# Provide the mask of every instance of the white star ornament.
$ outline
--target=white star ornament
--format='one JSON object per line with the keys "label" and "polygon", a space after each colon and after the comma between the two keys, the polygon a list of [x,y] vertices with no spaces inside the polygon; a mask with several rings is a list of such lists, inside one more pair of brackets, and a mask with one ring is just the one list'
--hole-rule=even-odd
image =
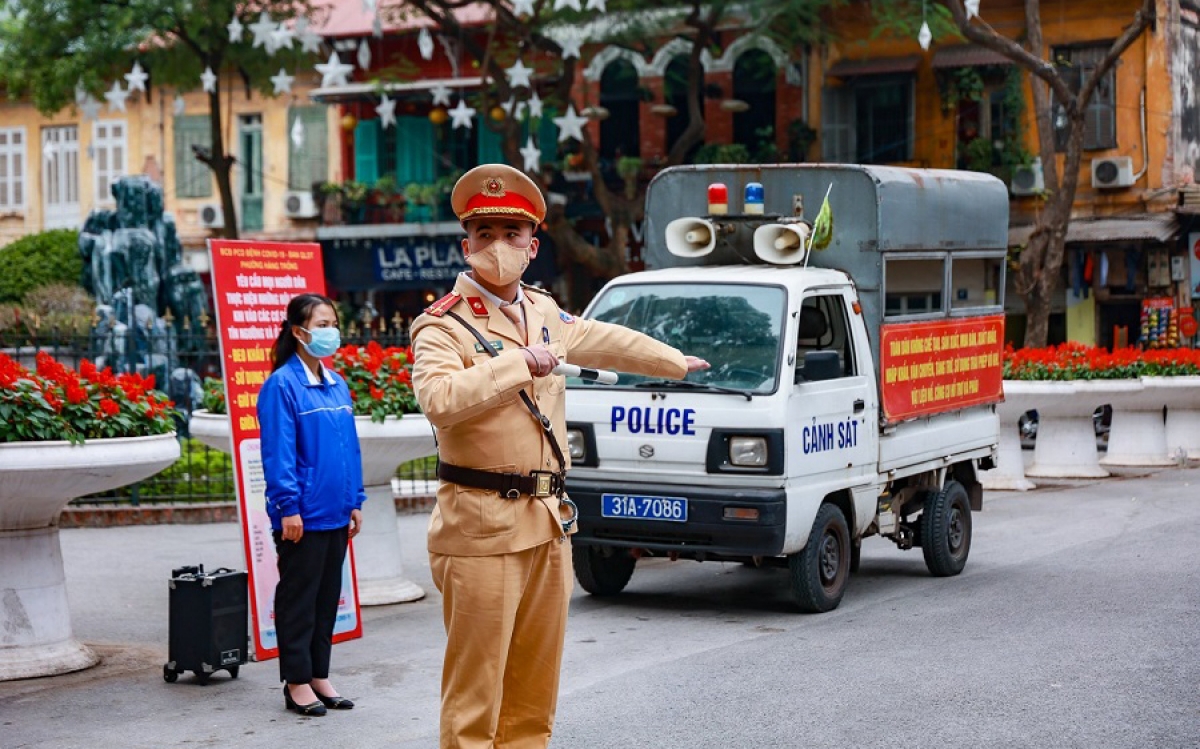
{"label": "white star ornament", "polygon": [[449,87],[443,84],[440,84],[429,89],[433,99],[432,103],[435,106],[441,105],[449,107],[450,103],[450,98],[452,91]]}
{"label": "white star ornament", "polygon": [[569,7],[577,11],[581,11],[581,8],[579,0],[554,0],[554,4],[553,6],[554,10],[561,10]]}
{"label": "white star ornament", "polygon": [[277,24],[272,21],[268,13],[264,12],[260,15],[260,19],[248,27],[253,34],[252,48],[265,47],[269,52],[273,52],[272,46],[274,33],[277,29]]}
{"label": "white star ornament", "polygon": [[322,74],[322,87],[344,86],[348,84],[347,76],[353,71],[353,65],[341,62],[336,51],[331,54],[328,63],[320,63],[315,65],[316,70]]}
{"label": "white star ornament", "polygon": [[395,112],[396,102],[384,94],[381,99],[381,102],[375,107],[376,111],[379,116],[381,128],[385,129],[396,124],[396,117]]}
{"label": "white star ornament", "polygon": [[124,79],[128,82],[128,92],[137,91],[147,92],[145,84],[149,76],[141,66],[139,62],[135,61],[131,72],[124,75]]}
{"label": "white star ornament", "polygon": [[534,16],[533,0],[514,0],[512,9],[512,13],[516,16]]}
{"label": "white star ornament", "polygon": [[466,106],[464,100],[460,98],[454,108],[448,111],[452,119],[452,127],[455,129],[462,127],[469,129],[473,128],[473,121],[476,111],[474,108]]}
{"label": "white star ornament", "polygon": [[274,88],[273,94],[277,96],[283,94],[287,94],[291,92],[294,76],[289,75],[284,68],[281,67],[278,73],[270,78]]}
{"label": "white star ornament", "polygon": [[573,139],[579,141],[583,141],[583,135],[582,128],[587,122],[587,118],[577,115],[572,102],[568,107],[567,114],[561,117],[554,117],[553,121],[559,129],[558,142],[562,142],[568,139]]}
{"label": "white star ornament", "polygon": [[228,38],[230,43],[237,43],[242,40],[244,29],[245,27],[235,15],[231,22],[226,25],[228,33]]}
{"label": "white star ornament", "polygon": [[511,87],[531,87],[530,78],[535,69],[524,66],[522,59],[518,59],[514,65],[506,69],[506,73]]}
{"label": "white star ornament", "polygon": [[206,67],[205,72],[201,75],[201,79],[203,90],[208,93],[214,93],[216,89],[217,77],[212,71],[211,67]]}
{"label": "white star ornament", "polygon": [[519,149],[523,159],[523,170],[527,172],[536,172],[540,165],[541,150],[535,144],[531,136],[529,136],[524,147]]}
{"label": "white star ornament", "polygon": [[528,102],[530,116],[534,118],[541,118],[543,115],[543,103],[535,90]]}
{"label": "white star ornament", "polygon": [[119,82],[114,82],[112,88],[103,95],[108,102],[109,111],[126,111],[125,102],[130,93],[122,89]]}
{"label": "white star ornament", "polygon": [[585,8],[587,10],[595,9],[601,12],[606,12],[606,0],[587,0]]}

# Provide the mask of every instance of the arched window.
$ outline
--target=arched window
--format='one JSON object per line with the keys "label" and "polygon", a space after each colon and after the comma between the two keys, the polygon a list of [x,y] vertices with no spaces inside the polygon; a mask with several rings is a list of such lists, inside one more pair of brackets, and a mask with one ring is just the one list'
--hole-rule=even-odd
{"label": "arched window", "polygon": [[633,64],[623,59],[616,59],[605,67],[600,83],[600,105],[609,111],[609,116],[601,122],[600,157],[606,159],[615,159],[620,156],[640,156],[639,106],[641,101],[637,71]]}
{"label": "arched window", "polygon": [[734,65],[733,78],[733,98],[745,102],[750,106],[744,111],[735,113],[733,119],[733,142],[743,144],[748,148],[753,159],[762,160],[766,152],[772,151],[775,143],[776,103],[776,66],[770,55],[762,50],[751,49],[739,56]]}
{"label": "arched window", "polygon": [[[664,73],[663,83],[664,93],[664,102],[675,107],[677,113],[668,119],[666,125],[666,149],[668,153],[690,123],[687,97],[688,87],[687,82],[689,57],[685,55],[677,55],[669,63]],[[695,98],[701,102],[701,111],[703,111],[703,71],[700,84],[697,88]],[[699,142],[692,149],[693,153],[703,143]]]}

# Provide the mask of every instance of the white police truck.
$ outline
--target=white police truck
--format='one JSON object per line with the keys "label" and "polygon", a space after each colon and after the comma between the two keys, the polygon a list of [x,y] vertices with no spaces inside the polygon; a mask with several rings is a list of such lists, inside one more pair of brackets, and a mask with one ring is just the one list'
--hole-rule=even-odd
{"label": "white police truck", "polygon": [[678,382],[621,374],[615,386],[569,379],[567,439],[573,464],[566,489],[579,508],[579,532],[573,536],[573,562],[579,584],[595,596],[623,591],[641,557],[727,561],[788,568],[791,591],[801,610],[821,612],[836,608],[857,565],[862,538],[880,534],[904,549],[919,547],[932,575],[957,575],[966,563],[971,544],[972,514],[983,506],[977,470],[990,467],[999,443],[995,404],[1002,399],[1001,367],[1008,203],[1005,184],[989,174],[852,165],[715,166],[667,168],[652,181],[647,198],[645,269],[607,283],[583,315],[635,328],[712,364]]}

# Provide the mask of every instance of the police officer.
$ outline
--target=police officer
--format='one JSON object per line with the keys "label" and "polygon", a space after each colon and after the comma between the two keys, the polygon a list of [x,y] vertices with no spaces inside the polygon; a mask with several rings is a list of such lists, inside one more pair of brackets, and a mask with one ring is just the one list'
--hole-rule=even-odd
{"label": "police officer", "polygon": [[452,193],[452,205],[468,236],[461,242],[470,271],[460,274],[453,292],[430,306],[412,323],[413,383],[421,408],[437,429],[440,482],[428,532],[432,576],[443,597],[444,621],[448,639],[442,678],[441,749],[522,749],[547,746],[553,726],[568,605],[573,582],[568,535],[574,531],[575,508],[563,491],[566,457],[563,377],[551,374],[558,361],[676,379],[709,364],[625,327],[577,318],[561,310],[547,292],[519,283],[522,274],[539,249],[534,233],[545,214],[545,200],[534,183],[521,172],[506,165],[487,164],[463,174]]}

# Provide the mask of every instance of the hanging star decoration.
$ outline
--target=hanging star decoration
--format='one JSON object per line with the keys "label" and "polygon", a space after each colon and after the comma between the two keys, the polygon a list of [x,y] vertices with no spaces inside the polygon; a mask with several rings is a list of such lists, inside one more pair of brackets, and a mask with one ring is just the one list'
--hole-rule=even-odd
{"label": "hanging star decoration", "polygon": [[245,27],[235,14],[231,22],[226,25],[228,33],[228,38],[230,43],[239,43],[242,39]]}
{"label": "hanging star decoration", "polygon": [[88,93],[80,104],[80,109],[84,118],[89,121],[93,121],[97,119],[100,111],[100,102]]}
{"label": "hanging star decoration", "polygon": [[296,20],[295,31],[303,53],[310,54],[316,54],[320,52],[320,46],[323,38],[311,28],[309,20],[305,17],[301,17]]}
{"label": "hanging star decoration", "polygon": [[514,88],[521,87],[531,87],[530,76],[535,70],[524,65],[523,61],[519,57],[514,65],[506,69],[506,72],[510,86]]}
{"label": "hanging star decoration", "polygon": [[558,41],[562,50],[562,57],[564,60],[572,58],[580,59],[580,49],[583,42],[582,36],[576,33],[567,33],[560,37]]}
{"label": "hanging star decoration", "polygon": [[543,103],[535,89],[528,103],[530,118],[541,118],[543,115]]}
{"label": "hanging star decoration", "polygon": [[369,13],[375,13],[377,8],[377,0],[362,0],[362,5],[364,12]]}
{"label": "hanging star decoration", "polygon": [[297,150],[303,146],[305,138],[305,129],[301,118],[297,117],[295,120],[290,132],[290,139]]}
{"label": "hanging star decoration", "polygon": [[135,61],[131,72],[124,75],[124,79],[128,82],[128,92],[139,91],[146,92],[146,82],[149,77],[141,66],[139,62]]}
{"label": "hanging star decoration", "polygon": [[512,13],[516,16],[534,16],[533,0],[514,0],[512,9]]}
{"label": "hanging star decoration", "polygon": [[377,14],[372,21],[372,35],[377,38],[383,38],[383,27],[381,18]]}
{"label": "hanging star decoration", "polygon": [[567,114],[561,117],[556,117],[552,118],[554,123],[559,129],[558,142],[562,142],[568,139],[573,139],[579,141],[583,141],[583,135],[582,128],[587,122],[587,118],[578,115],[574,108],[573,103],[568,105]]}
{"label": "hanging star decoration", "polygon": [[460,97],[455,107],[448,111],[452,119],[452,127],[455,129],[462,127],[469,129],[473,128],[473,121],[476,111],[474,108],[466,106],[465,101]]}
{"label": "hanging star decoration", "polygon": [[519,120],[523,117],[524,112],[526,105],[525,101],[517,102],[512,96],[500,106],[508,117],[514,117]]}
{"label": "hanging star decoration", "polygon": [[173,114],[176,116],[182,116],[186,110],[186,101],[182,95],[177,94],[174,98],[173,103]]}
{"label": "hanging star decoration", "polygon": [[103,95],[108,102],[109,111],[126,111],[126,99],[129,95],[128,91],[122,90],[121,86],[119,82],[114,82],[112,88]]}
{"label": "hanging star decoration", "polygon": [[918,35],[918,42],[923,50],[928,50],[932,41],[932,33],[927,22],[923,22]]}
{"label": "hanging star decoration", "polygon": [[431,60],[434,52],[434,42],[431,34],[428,29],[423,27],[419,33],[418,38],[418,47],[421,58],[427,61]]}
{"label": "hanging star decoration", "polygon": [[534,143],[532,136],[528,136],[526,144],[519,150],[523,158],[523,170],[527,172],[536,172],[540,165],[541,150]]}
{"label": "hanging star decoration", "polygon": [[357,63],[362,70],[369,70],[372,58],[370,49],[365,39],[361,41],[357,51]]}
{"label": "hanging star decoration", "polygon": [[249,28],[253,35],[252,48],[265,47],[270,55],[273,51],[273,34],[277,29],[277,25],[271,19],[268,13],[264,12],[260,15],[259,20],[249,26]]}
{"label": "hanging star decoration", "polygon": [[287,94],[291,92],[294,76],[287,74],[286,70],[281,67],[278,73],[270,78],[274,88],[273,95]]}
{"label": "hanging star decoration", "polygon": [[594,9],[600,12],[607,12],[606,7],[606,0],[587,0],[585,10],[590,10]]}
{"label": "hanging star decoration", "polygon": [[216,89],[217,77],[213,72],[211,67],[206,67],[205,71],[201,74],[201,79],[203,90],[208,93],[214,93]]}
{"label": "hanging star decoration", "polygon": [[385,129],[396,124],[396,117],[395,112],[396,102],[392,100],[385,94],[383,94],[380,102],[375,108],[379,117],[381,128]]}
{"label": "hanging star decoration", "polygon": [[434,106],[442,105],[448,107],[450,104],[450,98],[452,91],[449,87],[443,84],[440,84],[429,89],[433,100],[432,102]]}
{"label": "hanging star decoration", "polygon": [[293,30],[287,27],[286,24],[281,22],[272,34],[272,43],[276,50],[285,48],[292,49],[293,45],[294,34]]}
{"label": "hanging star decoration", "polygon": [[554,10],[562,10],[566,8],[572,8],[577,11],[581,11],[581,8],[579,0],[554,0],[554,4],[553,6]]}
{"label": "hanging star decoration", "polygon": [[979,15],[980,0],[964,0],[964,5],[968,20]]}
{"label": "hanging star decoration", "polygon": [[353,71],[353,65],[341,62],[336,51],[333,51],[327,63],[320,63],[315,65],[316,70],[322,74],[322,87],[344,86],[348,84],[347,76]]}

